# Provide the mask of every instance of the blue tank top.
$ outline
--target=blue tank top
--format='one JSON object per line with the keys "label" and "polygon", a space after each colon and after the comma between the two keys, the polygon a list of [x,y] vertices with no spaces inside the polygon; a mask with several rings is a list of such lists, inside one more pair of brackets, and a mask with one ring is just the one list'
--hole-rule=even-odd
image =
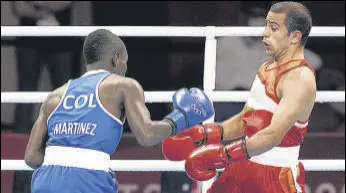
{"label": "blue tank top", "polygon": [[103,70],[99,70],[86,73],[82,77],[68,81],[68,87],[59,104],[51,114],[47,121],[48,129],[48,142],[47,146],[60,146],[75,147],[95,150],[104,152],[110,155],[114,152],[120,140],[123,129],[123,123],[117,118],[108,112],[102,105],[98,96],[98,87],[102,80],[111,73]]}

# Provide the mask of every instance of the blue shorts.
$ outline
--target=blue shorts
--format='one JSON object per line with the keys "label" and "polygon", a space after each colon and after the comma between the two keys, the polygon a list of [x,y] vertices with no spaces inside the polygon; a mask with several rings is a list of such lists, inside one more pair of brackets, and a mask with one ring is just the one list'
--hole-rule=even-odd
{"label": "blue shorts", "polygon": [[33,173],[31,185],[31,192],[34,193],[118,193],[118,184],[112,173],[108,173],[104,171],[98,170],[92,170],[81,168],[61,166],[51,165],[46,165],[40,167]]}

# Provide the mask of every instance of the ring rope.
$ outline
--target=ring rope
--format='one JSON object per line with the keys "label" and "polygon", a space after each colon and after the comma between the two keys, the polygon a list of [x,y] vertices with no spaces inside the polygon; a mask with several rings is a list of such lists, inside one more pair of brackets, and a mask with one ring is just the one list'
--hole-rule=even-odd
{"label": "ring rope", "polygon": [[[111,160],[111,169],[115,171],[130,172],[138,171],[143,172],[151,172],[174,171],[178,171],[182,172],[185,171],[184,165],[185,161],[175,162],[170,161],[166,160]],[[308,171],[345,171],[345,160],[340,159],[333,160],[327,159],[329,160],[301,160],[307,172]],[[24,160],[1,160],[1,171],[12,170],[16,170],[27,171],[34,170],[25,164]]]}
{"label": "ring rope", "polygon": [[[47,96],[50,92],[1,92],[1,103],[41,103]],[[217,102],[246,102],[249,96],[250,91],[214,91],[210,92],[206,91],[206,94],[210,97],[212,101]],[[317,91],[316,102],[322,103],[331,102],[345,102],[345,91]],[[172,101],[172,97],[175,91],[145,91],[145,98],[146,102],[151,103],[157,103],[170,102]]]}

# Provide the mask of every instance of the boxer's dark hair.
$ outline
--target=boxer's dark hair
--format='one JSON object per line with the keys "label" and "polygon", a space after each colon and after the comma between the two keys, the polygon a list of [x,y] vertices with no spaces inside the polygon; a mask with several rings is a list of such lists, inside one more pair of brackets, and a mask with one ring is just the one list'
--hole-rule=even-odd
{"label": "boxer's dark hair", "polygon": [[89,34],[86,38],[84,42],[83,49],[83,53],[85,61],[87,64],[91,64],[100,61],[111,58],[113,57],[115,53],[120,54],[118,55],[126,54],[126,49],[125,45],[121,39],[117,36],[108,30],[104,29],[99,29]]}
{"label": "boxer's dark hair", "polygon": [[270,11],[274,13],[285,13],[286,15],[285,23],[289,33],[295,31],[300,31],[302,34],[301,43],[300,41],[301,46],[305,46],[306,43],[311,30],[312,24],[312,19],[309,10],[303,4],[296,2],[284,1],[286,2],[280,2],[276,3],[271,6]]}

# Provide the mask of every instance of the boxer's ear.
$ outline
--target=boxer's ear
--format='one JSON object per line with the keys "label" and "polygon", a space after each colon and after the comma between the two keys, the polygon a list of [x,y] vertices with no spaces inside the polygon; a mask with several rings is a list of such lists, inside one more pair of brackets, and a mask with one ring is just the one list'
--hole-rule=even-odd
{"label": "boxer's ear", "polygon": [[120,54],[117,52],[116,52],[113,57],[112,60],[112,66],[116,68],[120,60]]}

